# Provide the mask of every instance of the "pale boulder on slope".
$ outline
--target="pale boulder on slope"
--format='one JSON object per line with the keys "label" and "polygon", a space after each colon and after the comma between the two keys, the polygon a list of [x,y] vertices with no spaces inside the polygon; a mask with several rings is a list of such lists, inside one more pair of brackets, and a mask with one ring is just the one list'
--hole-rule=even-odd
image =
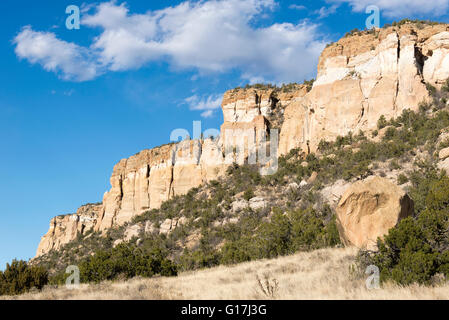
{"label": "pale boulder on slope", "polygon": [[379,177],[370,177],[364,180],[360,181],[353,184],[346,190],[338,204],[336,209],[337,219],[337,225],[342,242],[347,246],[355,246],[362,249],[375,250],[377,238],[386,235],[390,229],[396,226],[400,220],[413,214],[413,202],[407,194],[398,186],[387,179]]}

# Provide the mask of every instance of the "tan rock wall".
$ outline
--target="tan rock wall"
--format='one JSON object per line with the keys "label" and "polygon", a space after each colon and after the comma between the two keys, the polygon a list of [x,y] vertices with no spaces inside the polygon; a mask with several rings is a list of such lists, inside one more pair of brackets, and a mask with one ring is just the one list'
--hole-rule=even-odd
{"label": "tan rock wall", "polygon": [[383,29],[374,33],[346,37],[326,48],[320,58],[317,78],[311,91],[302,98],[288,105],[285,111],[285,119],[282,127],[279,148],[280,154],[286,154],[293,148],[315,151],[321,139],[332,140],[349,132],[368,131],[376,128],[377,121],[382,114],[388,119],[399,116],[404,109],[417,110],[420,103],[429,99],[425,83],[439,86],[449,78],[449,33],[446,25],[428,26],[421,29],[411,24],[407,24],[400,27]]}
{"label": "tan rock wall", "polygon": [[144,151],[128,159],[120,161],[114,169],[111,180],[111,190],[106,193],[103,200],[104,204],[104,215],[100,217],[96,226],[96,230],[105,230],[114,225],[120,225],[130,221],[133,217],[151,209],[159,208],[163,202],[169,200],[172,196],[185,194],[192,188],[196,187],[209,180],[216,179],[223,171],[224,164],[218,143],[209,139],[204,140],[189,140]]}
{"label": "tan rock wall", "polygon": [[47,233],[42,239],[38,247],[36,256],[39,256],[53,250],[58,250],[63,245],[75,239],[79,234],[83,235],[92,230],[96,224],[98,218],[104,207],[100,204],[90,204],[82,206],[78,209],[76,214],[60,216],[51,219],[49,231]]}

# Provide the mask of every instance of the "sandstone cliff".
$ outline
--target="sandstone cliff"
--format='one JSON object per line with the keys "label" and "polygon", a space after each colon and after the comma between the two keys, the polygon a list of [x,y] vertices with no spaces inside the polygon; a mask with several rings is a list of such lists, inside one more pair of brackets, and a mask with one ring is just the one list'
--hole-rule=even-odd
{"label": "sandstone cliff", "polygon": [[421,102],[429,99],[426,87],[426,83],[438,86],[445,82],[449,75],[449,34],[447,25],[437,25],[418,28],[413,24],[406,24],[399,27],[391,27],[344,38],[326,48],[320,57],[317,78],[312,89],[308,94],[290,104],[286,109],[280,139],[279,152],[284,155],[293,148],[298,148],[316,150],[320,139],[331,140],[340,135],[346,135],[349,131],[356,132],[374,129],[380,116],[384,115],[387,119],[400,115],[403,110],[408,108],[416,110]]}
{"label": "sandstone cliff", "polygon": [[85,234],[90,231],[93,230],[102,211],[104,207],[100,204],[89,204],[82,206],[78,209],[76,214],[62,215],[51,219],[49,231],[42,238],[37,251],[37,256],[44,254],[53,249],[55,250],[59,249],[62,245],[74,240],[79,234]]}
{"label": "sandstone cliff", "polygon": [[346,37],[327,47],[320,56],[317,78],[311,89],[305,85],[294,85],[283,88],[257,87],[230,90],[224,94],[222,106],[224,121],[219,139],[190,140],[146,150],[120,162],[115,166],[110,180],[112,188],[104,195],[102,204],[89,209],[89,222],[84,221],[84,211],[80,208],[77,214],[52,219],[49,231],[42,239],[37,254],[41,255],[52,249],[57,249],[77,236],[90,230],[103,231],[114,226],[122,225],[141,213],[158,207],[172,196],[184,194],[190,189],[221,176],[229,164],[236,162],[241,164],[256,159],[263,165],[271,162],[270,158],[264,163],[257,152],[269,145],[261,146],[270,129],[280,129],[278,145],[270,145],[272,156],[288,153],[292,148],[301,148],[306,152],[315,151],[321,139],[332,140],[349,132],[367,131],[375,128],[378,118],[383,114],[387,119],[397,116],[406,108],[417,109],[420,102],[429,99],[426,82],[439,87],[449,76],[449,34],[447,25],[428,26],[419,28],[412,24],[406,24],[400,27],[392,27]]}
{"label": "sandstone cliff", "polygon": [[184,194],[189,190],[221,175],[226,168],[222,152],[218,147],[218,142],[211,139],[201,140],[188,140],[175,144],[167,145],[149,150],[145,150],[134,156],[120,161],[114,168],[111,180],[111,190],[105,193],[103,200],[103,209],[94,230],[104,230],[116,225],[120,225],[131,220],[134,216],[151,209],[157,208],[172,196]]}

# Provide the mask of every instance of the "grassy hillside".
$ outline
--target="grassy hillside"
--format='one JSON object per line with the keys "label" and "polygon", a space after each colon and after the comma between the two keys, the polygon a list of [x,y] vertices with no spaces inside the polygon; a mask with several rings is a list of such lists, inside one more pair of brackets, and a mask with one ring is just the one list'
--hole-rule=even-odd
{"label": "grassy hillside", "polygon": [[2,297],[6,299],[90,299],[96,300],[111,299],[216,299],[358,299],[446,299],[449,295],[449,285],[433,286],[427,286],[413,285],[404,287],[390,282],[383,285],[381,289],[367,289],[365,283],[366,276],[361,277],[352,271],[357,251],[351,248],[321,249],[310,252],[304,252],[268,260],[260,260],[229,266],[220,266],[203,270],[183,272],[176,277],[135,278],[127,281],[108,281],[97,284],[82,284],[78,290],[68,290],[64,286],[58,287],[48,286],[43,291],[30,293],[15,297]]}

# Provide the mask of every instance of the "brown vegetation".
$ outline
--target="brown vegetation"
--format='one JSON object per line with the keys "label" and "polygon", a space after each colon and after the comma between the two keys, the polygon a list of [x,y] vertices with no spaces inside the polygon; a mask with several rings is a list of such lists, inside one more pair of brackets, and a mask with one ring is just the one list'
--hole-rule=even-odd
{"label": "brown vegetation", "polygon": [[449,299],[449,284],[441,286],[425,286],[413,285],[404,287],[388,283],[384,284],[381,289],[367,289],[365,283],[367,275],[352,272],[357,250],[349,248],[336,248],[332,249],[322,249],[269,260],[261,260],[244,263],[232,266],[223,266],[207,269],[182,273],[177,277],[168,278],[160,277],[147,279],[135,278],[125,282],[105,282],[98,284],[82,284],[79,289],[69,290],[64,287],[46,287],[43,291],[31,293],[16,297],[2,297],[6,299],[149,299],[297,299]]}

